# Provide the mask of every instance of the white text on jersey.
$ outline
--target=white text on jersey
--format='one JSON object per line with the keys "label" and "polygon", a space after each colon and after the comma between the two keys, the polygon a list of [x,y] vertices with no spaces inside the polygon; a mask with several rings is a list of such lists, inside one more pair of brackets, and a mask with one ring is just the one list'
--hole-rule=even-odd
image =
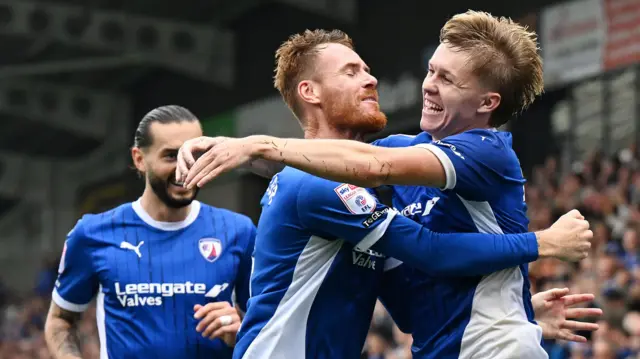
{"label": "white text on jersey", "polygon": [[[206,285],[203,283],[193,283],[189,281],[185,283],[132,283],[124,285],[124,291],[118,281],[114,285],[117,297],[123,307],[150,306],[158,306],[162,305],[162,297],[171,297],[177,294],[200,294],[204,295],[206,292]],[[157,295],[155,296],[146,296],[148,295]]]}

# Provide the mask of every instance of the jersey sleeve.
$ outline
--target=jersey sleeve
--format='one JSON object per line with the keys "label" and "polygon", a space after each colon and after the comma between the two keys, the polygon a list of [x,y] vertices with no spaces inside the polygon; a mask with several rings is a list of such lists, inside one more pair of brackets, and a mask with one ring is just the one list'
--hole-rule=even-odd
{"label": "jersey sleeve", "polygon": [[92,257],[89,247],[89,238],[86,237],[82,219],[76,225],[69,233],[65,242],[58,273],[58,278],[52,294],[52,299],[60,308],[74,312],[82,312],[86,309],[98,290],[99,284],[92,262]]}
{"label": "jersey sleeve", "polygon": [[365,189],[347,184],[342,184],[310,176],[300,186],[297,204],[298,214],[303,225],[315,234],[328,239],[339,238],[351,243],[360,251],[374,250],[399,260],[432,275],[453,276],[485,275],[493,272],[533,261],[538,258],[537,239],[534,233],[516,234],[497,234],[463,233],[444,234],[433,232],[380,203]]}
{"label": "jersey sleeve", "polygon": [[406,147],[410,145],[415,138],[415,136],[405,135],[399,134],[397,135],[391,135],[387,137],[373,141],[371,145],[382,147]]}
{"label": "jersey sleeve", "polygon": [[252,258],[255,245],[256,229],[255,225],[247,217],[247,223],[244,227],[242,242],[245,244],[244,252],[239,264],[238,275],[236,279],[235,294],[235,304],[241,311],[246,313],[248,300],[250,296],[250,280],[252,269]]}
{"label": "jersey sleeve", "polygon": [[405,265],[401,265],[385,271],[382,277],[382,283],[378,300],[379,299],[391,316],[394,322],[403,333],[412,333],[412,318],[415,316],[412,310],[410,301],[413,296],[413,289],[411,285],[413,278],[411,274],[412,269]]}
{"label": "jersey sleeve", "polygon": [[440,161],[445,171],[446,177],[446,184],[443,190],[453,190],[469,200],[484,200],[487,196],[500,195],[497,191],[496,180],[504,176],[506,167],[505,154],[507,150],[496,136],[486,132],[480,133],[473,131],[469,131],[425,144],[415,145],[424,148],[432,152]]}

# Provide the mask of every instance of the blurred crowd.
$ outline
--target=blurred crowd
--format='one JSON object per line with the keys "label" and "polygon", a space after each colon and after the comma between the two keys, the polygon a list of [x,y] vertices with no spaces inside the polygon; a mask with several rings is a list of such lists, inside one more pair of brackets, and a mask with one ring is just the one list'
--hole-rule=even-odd
{"label": "blurred crowd", "polygon": [[[54,256],[47,256],[43,263],[42,268],[36,280],[33,292],[27,297],[14,296],[0,284],[0,359],[52,359],[45,343],[43,329],[50,302],[50,295],[56,279],[59,259]],[[80,325],[79,335],[82,345],[84,359],[99,359],[99,347],[95,314],[95,306],[91,305],[85,314]]]}
{"label": "blurred crowd", "polygon": [[[640,358],[640,161],[635,148],[628,148],[610,157],[595,153],[584,161],[573,165],[570,169],[562,169],[556,158],[550,156],[543,165],[534,168],[526,186],[526,198],[532,231],[547,228],[562,214],[577,207],[591,223],[594,234],[592,255],[578,264],[570,264],[554,260],[539,260],[529,265],[533,293],[553,288],[570,288],[572,293],[593,293],[597,297],[590,305],[602,308],[605,314],[599,321],[600,329],[594,333],[581,333],[590,340],[586,344],[555,341],[543,342],[551,359],[609,359]],[[0,359],[50,359],[43,337],[43,327],[57,270],[57,260],[52,257],[44,263],[32,295],[27,298],[14,298],[0,284]],[[367,359],[411,359],[411,337],[399,331],[382,306],[377,305],[363,357]],[[80,333],[85,359],[99,358],[94,306],[83,317]]]}

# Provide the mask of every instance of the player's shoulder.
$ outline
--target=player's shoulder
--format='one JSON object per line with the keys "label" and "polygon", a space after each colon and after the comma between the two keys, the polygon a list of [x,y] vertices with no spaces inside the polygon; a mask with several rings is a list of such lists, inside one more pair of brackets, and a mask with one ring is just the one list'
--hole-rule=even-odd
{"label": "player's shoulder", "polygon": [[84,214],[69,233],[70,236],[72,233],[82,234],[86,236],[91,233],[108,229],[112,229],[113,227],[120,226],[127,218],[131,218],[132,214],[134,213],[131,202],[125,203],[114,208],[100,213],[90,213]]}
{"label": "player's shoulder", "polygon": [[410,146],[413,141],[418,137],[414,135],[400,134],[395,134],[387,137],[376,140],[371,143],[373,145],[383,147],[406,147]]}
{"label": "player's shoulder", "polygon": [[481,147],[486,150],[493,150],[502,151],[511,149],[512,143],[512,138],[510,133],[493,129],[473,129],[443,138],[445,139],[433,141],[435,143],[448,143],[469,148],[474,148]]}
{"label": "player's shoulder", "polygon": [[229,210],[230,209],[221,208],[210,205],[200,202],[200,212],[199,216],[205,219],[208,219],[204,217],[210,217],[223,218],[231,221],[237,226],[249,227],[249,228],[254,226],[253,222],[247,215]]}
{"label": "player's shoulder", "polygon": [[489,129],[474,129],[450,136],[440,140],[433,141],[434,144],[448,148],[459,156],[463,156],[471,157],[475,160],[491,165],[491,167],[510,167],[516,165],[519,169],[519,162],[515,153],[512,147],[512,135],[508,132],[500,131]]}

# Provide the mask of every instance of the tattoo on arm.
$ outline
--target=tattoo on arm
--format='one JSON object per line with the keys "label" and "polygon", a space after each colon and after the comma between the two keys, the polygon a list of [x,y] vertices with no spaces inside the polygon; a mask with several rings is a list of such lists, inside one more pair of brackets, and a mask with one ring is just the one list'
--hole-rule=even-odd
{"label": "tattoo on arm", "polygon": [[77,329],[77,325],[83,314],[64,310],[52,302],[48,318],[45,332],[48,345],[53,357],[57,359],[68,358],[81,358],[81,354]]}

